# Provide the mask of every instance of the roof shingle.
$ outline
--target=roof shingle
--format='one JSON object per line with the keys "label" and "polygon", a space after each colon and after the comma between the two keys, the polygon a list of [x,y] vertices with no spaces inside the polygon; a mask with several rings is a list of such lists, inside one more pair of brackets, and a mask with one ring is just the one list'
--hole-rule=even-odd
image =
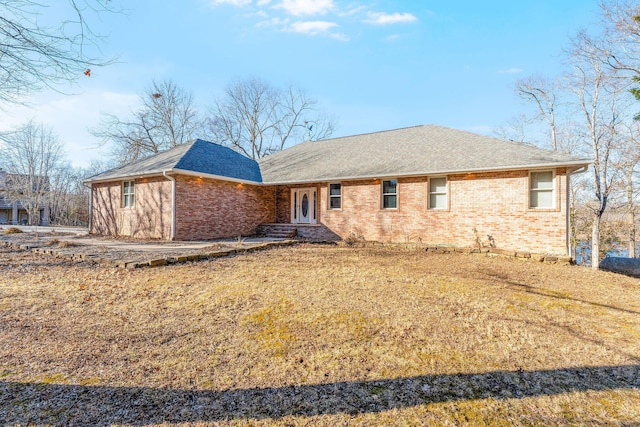
{"label": "roof shingle", "polygon": [[527,145],[434,125],[424,125],[393,130],[303,143],[263,158],[259,160],[264,183],[284,183],[409,176],[463,172],[499,170],[589,164],[587,160]]}
{"label": "roof shingle", "polygon": [[226,147],[199,139],[133,163],[91,177],[87,182],[104,181],[171,172],[175,173],[184,172],[197,173],[256,183],[273,184],[304,183],[372,178],[414,176],[482,171],[583,166],[589,164],[589,160],[518,143],[434,125],[424,125],[394,130],[302,143],[255,161]]}
{"label": "roof shingle", "polygon": [[149,157],[102,173],[89,178],[87,182],[113,180],[146,175],[151,175],[178,170],[193,172],[252,182],[262,182],[260,170],[257,162],[224,146],[198,139]]}

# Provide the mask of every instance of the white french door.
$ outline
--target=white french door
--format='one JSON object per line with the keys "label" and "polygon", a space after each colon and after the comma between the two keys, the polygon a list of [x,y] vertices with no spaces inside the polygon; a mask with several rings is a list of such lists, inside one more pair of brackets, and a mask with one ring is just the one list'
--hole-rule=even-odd
{"label": "white french door", "polygon": [[295,224],[316,224],[317,190],[314,188],[306,188],[304,189],[292,189],[291,199],[292,201],[292,209],[291,222]]}

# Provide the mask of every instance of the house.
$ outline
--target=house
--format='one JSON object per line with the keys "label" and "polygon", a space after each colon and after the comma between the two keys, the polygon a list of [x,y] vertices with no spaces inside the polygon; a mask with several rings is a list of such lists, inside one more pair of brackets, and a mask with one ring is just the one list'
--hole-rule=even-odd
{"label": "house", "polygon": [[32,224],[45,226],[49,224],[49,207],[46,205],[38,209],[39,212],[37,221],[30,221],[28,208],[18,201],[9,196],[9,189],[18,185],[15,181],[20,181],[21,175],[8,173],[0,168],[0,224],[10,224],[14,225],[23,224]]}
{"label": "house", "polygon": [[404,242],[413,241],[469,247],[484,244],[506,249],[565,255],[569,252],[569,180],[572,174],[586,170],[590,161],[539,148],[433,125],[425,125],[388,131],[303,143],[255,161],[225,147],[201,140],[196,140],[148,158],[99,174],[86,181],[92,187],[90,229],[94,234],[121,235],[177,240],[210,239],[254,234],[258,228],[276,224],[295,231],[298,236],[319,239],[340,239],[351,235],[368,240]]}

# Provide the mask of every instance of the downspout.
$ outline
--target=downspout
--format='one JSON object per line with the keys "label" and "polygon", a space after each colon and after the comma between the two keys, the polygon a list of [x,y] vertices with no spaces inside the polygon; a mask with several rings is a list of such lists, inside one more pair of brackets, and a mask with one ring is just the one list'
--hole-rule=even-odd
{"label": "downspout", "polygon": [[588,164],[568,173],[567,171],[566,193],[566,206],[567,210],[566,221],[566,231],[567,229],[566,239],[567,255],[571,256],[572,251],[570,234],[571,226],[571,218],[570,211],[571,207],[570,192],[570,179],[571,175],[582,173],[588,169]]}
{"label": "downspout", "polygon": [[168,175],[166,170],[162,172],[164,177],[171,181],[172,185],[171,210],[171,220],[170,235],[170,239],[172,242],[175,238],[175,210],[176,202],[175,204],[176,192],[176,182],[174,178]]}

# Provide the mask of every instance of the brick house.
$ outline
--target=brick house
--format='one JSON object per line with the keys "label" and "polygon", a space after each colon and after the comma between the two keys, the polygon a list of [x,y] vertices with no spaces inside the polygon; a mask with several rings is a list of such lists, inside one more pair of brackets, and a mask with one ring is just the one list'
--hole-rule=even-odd
{"label": "brick house", "polygon": [[426,125],[388,131],[303,143],[255,161],[225,147],[199,139],[145,159],[99,174],[86,181],[92,187],[90,233],[176,240],[196,240],[251,235],[277,224],[305,238],[338,239],[351,235],[368,240],[401,242],[418,241],[425,243],[472,247],[480,243],[500,248],[554,254],[569,254],[569,180],[571,175],[585,170],[590,161],[526,145],[433,125]]}

